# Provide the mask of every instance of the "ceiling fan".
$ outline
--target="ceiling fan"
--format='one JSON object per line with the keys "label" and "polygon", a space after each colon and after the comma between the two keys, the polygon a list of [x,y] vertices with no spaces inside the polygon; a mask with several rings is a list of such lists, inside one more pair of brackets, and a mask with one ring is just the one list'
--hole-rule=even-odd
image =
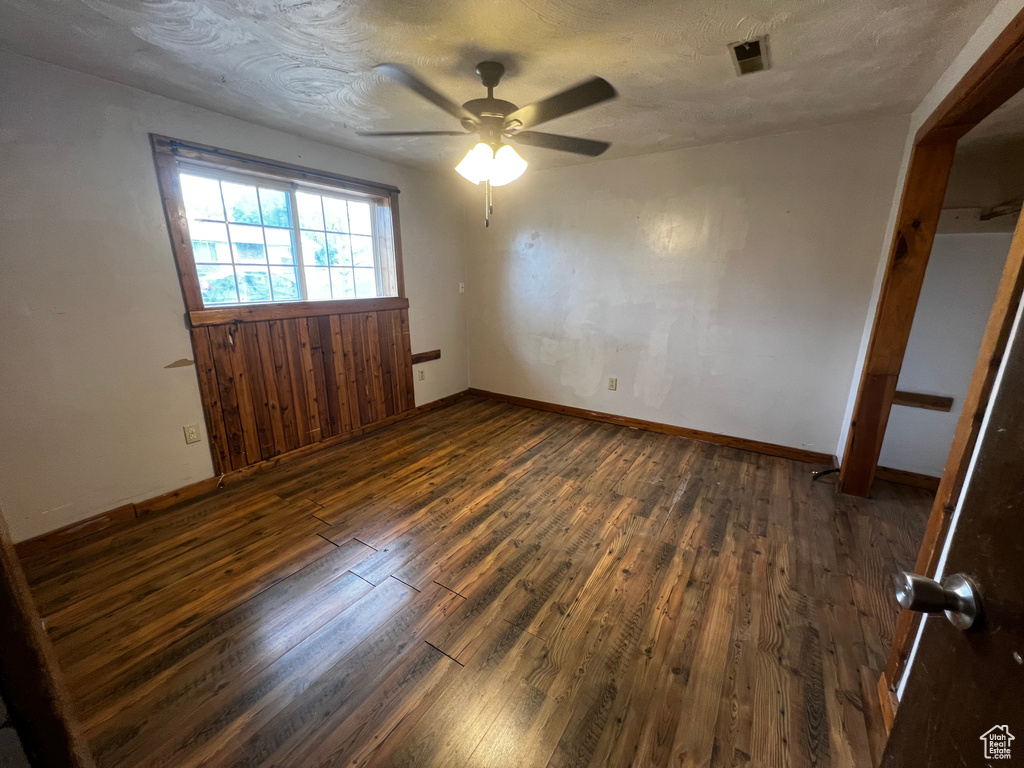
{"label": "ceiling fan", "polygon": [[604,79],[595,77],[532,104],[522,107],[494,97],[493,92],[506,70],[500,62],[486,61],[477,64],[476,71],[487,91],[487,97],[470,100],[460,106],[433,88],[407,67],[393,63],[380,64],[375,69],[424,98],[462,122],[463,131],[413,131],[357,132],[364,137],[459,136],[479,134],[480,140],[455,169],[473,183],[484,183],[486,212],[491,212],[490,187],[506,184],[518,178],[526,169],[527,163],[504,141],[594,157],[600,155],[612,145],[606,142],[528,130],[535,126],[617,97],[615,89]]}

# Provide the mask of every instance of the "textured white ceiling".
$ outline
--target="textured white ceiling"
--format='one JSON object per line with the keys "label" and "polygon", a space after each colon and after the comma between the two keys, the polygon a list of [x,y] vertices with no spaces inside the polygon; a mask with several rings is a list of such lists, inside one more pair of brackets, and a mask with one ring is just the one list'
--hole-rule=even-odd
{"label": "textured white ceiling", "polygon": [[[472,70],[485,57],[502,61],[510,71],[495,95],[522,105],[595,74],[607,78],[622,94],[618,101],[544,125],[543,130],[609,140],[615,144],[604,157],[632,155],[729,140],[876,115],[911,112],[996,2],[992,0],[489,0],[250,0],[0,0],[0,44],[21,53],[252,121],[401,162],[449,165],[472,143],[469,139],[363,139],[354,130],[459,129],[456,120],[370,71],[373,64],[391,60],[415,66],[433,84],[459,102],[485,95]],[[737,78],[726,47],[728,43],[769,34],[772,71]],[[540,166],[573,162],[572,156],[526,147],[521,153]]]}

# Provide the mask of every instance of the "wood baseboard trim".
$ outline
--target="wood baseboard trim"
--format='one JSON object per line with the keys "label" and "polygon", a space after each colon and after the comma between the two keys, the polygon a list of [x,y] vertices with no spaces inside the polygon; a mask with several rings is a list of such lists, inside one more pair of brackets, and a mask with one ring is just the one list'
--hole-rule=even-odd
{"label": "wood baseboard trim", "polygon": [[149,499],[124,505],[15,544],[16,554],[22,559],[41,554],[56,547],[87,536],[126,525],[140,517],[165,510],[181,503],[229,486],[283,464],[300,459],[323,450],[352,440],[391,425],[453,404],[466,396],[468,391],[462,391],[412,409],[343,435],[336,436],[225,474],[205,479]]}
{"label": "wood baseboard trim", "polygon": [[920,488],[934,492],[938,490],[941,478],[934,476],[886,467],[878,466],[875,472],[875,479],[880,479],[899,484]]}
{"label": "wood baseboard trim", "polygon": [[893,725],[895,714],[898,704],[895,693],[891,689],[885,672],[883,672],[878,679],[877,688],[878,698],[881,710],[886,736],[890,733]]}
{"label": "wood baseboard trim", "polygon": [[877,768],[881,763],[888,734],[884,712],[879,696],[879,689],[877,672],[870,668],[862,665],[858,667],[860,686],[860,692],[863,705],[864,720],[867,733],[872,768]]}
{"label": "wood baseboard trim", "polygon": [[33,556],[71,541],[94,534],[109,528],[118,527],[136,518],[135,504],[129,503],[24,541],[15,544],[16,555],[22,559]]}
{"label": "wood baseboard trim", "polygon": [[468,394],[497,400],[520,406],[660,433],[677,436],[803,462],[833,466],[836,460],[834,455],[754,440],[698,430],[612,414],[567,406],[470,388]]}

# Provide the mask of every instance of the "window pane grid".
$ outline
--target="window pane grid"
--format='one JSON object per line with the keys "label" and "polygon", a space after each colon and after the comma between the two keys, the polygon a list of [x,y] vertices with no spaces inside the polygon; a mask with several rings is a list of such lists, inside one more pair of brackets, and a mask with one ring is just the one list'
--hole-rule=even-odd
{"label": "window pane grid", "polygon": [[379,255],[376,248],[376,217],[373,203],[291,185],[284,189],[239,177],[235,174],[216,175],[184,168],[179,176],[192,237],[193,255],[205,306],[336,299],[373,298],[381,295]]}
{"label": "window pane grid", "polygon": [[[181,174],[187,212],[193,229],[193,251],[205,305],[293,301],[301,299],[294,245],[291,241],[291,197],[283,191],[240,182]],[[282,238],[275,236],[272,243],[267,230],[288,232],[287,256]],[[203,240],[204,235],[219,238],[215,240]],[[271,261],[271,252],[277,260]]]}
{"label": "window pane grid", "polygon": [[297,195],[305,277],[311,299],[328,299],[374,298],[379,295],[373,221],[370,204],[329,195],[301,192]]}

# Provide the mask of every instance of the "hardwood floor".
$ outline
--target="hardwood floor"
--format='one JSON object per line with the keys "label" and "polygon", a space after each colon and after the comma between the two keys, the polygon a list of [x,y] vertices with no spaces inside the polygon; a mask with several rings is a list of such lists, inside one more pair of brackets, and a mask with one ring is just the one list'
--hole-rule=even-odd
{"label": "hardwood floor", "polygon": [[880,733],[866,702],[885,660],[896,617],[887,576],[912,565],[929,506],[927,491],[880,483],[874,500],[836,496],[829,480],[811,483],[811,465],[468,397],[456,404],[284,466],[214,494],[24,562],[99,765],[637,766],[869,766],[878,755]]}

